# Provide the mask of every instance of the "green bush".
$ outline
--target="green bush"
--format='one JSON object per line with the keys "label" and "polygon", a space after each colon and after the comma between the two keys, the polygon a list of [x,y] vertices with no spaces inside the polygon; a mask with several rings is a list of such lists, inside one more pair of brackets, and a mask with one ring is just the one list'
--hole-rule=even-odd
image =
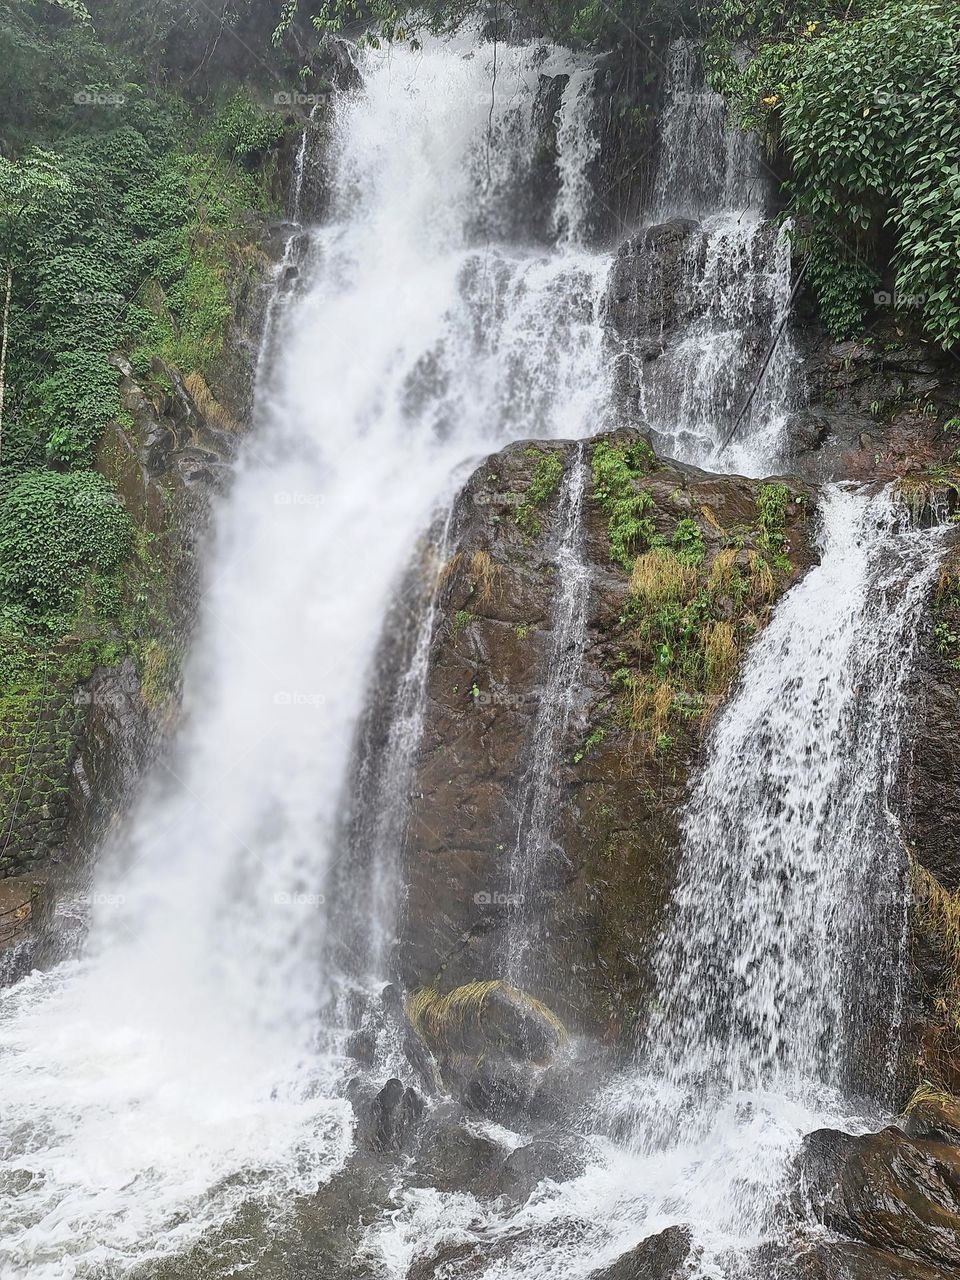
{"label": "green bush", "polygon": [[0,592],[4,604],[40,624],[52,624],[55,615],[67,615],[77,608],[83,590],[92,572],[104,576],[116,573],[132,549],[129,518],[109,484],[99,474],[85,470],[65,473],[33,469],[17,477],[0,500]]}
{"label": "green bush", "polygon": [[[737,0],[722,0],[714,6],[710,64],[712,81],[729,98],[742,123],[763,133],[789,160],[790,213],[797,218],[799,241],[809,260],[808,275],[826,323],[837,337],[849,336],[861,327],[886,264],[887,241],[891,239],[896,303],[911,310],[928,334],[947,348],[960,340],[960,158],[960,8],[942,0],[861,0],[824,21],[799,21],[796,4],[751,5]],[[777,31],[774,39],[762,42],[742,72],[729,55],[731,41],[746,33],[753,19],[755,36]],[[776,26],[771,13],[779,8],[782,21]]]}

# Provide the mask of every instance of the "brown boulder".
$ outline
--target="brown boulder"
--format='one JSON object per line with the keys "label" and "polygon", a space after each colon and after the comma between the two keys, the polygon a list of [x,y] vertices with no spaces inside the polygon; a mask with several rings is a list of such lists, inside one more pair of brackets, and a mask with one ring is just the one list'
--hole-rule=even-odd
{"label": "brown boulder", "polygon": [[806,1214],[832,1230],[880,1250],[939,1266],[960,1266],[960,1149],[941,1142],[910,1138],[899,1129],[888,1128],[878,1133],[856,1136],[832,1130],[820,1130],[806,1137],[800,1159],[799,1201]]}
{"label": "brown boulder", "polygon": [[[637,1011],[645,1002],[649,960],[672,889],[679,851],[678,818],[689,773],[700,757],[704,731],[756,629],[763,625],[775,600],[815,559],[809,488],[791,480],[781,486],[787,497],[775,555],[761,533],[757,501],[765,481],[714,475],[657,460],[639,432],[626,431],[577,443],[515,443],[487,460],[468,481],[453,514],[455,545],[444,575],[426,685],[426,710],[401,876],[407,890],[397,952],[400,980],[409,992],[428,986],[442,993],[501,974],[510,922],[519,919],[528,946],[523,986],[556,1012],[567,1026],[615,1042],[632,1035]],[[589,582],[581,668],[552,771],[551,828],[533,894],[511,900],[511,872],[521,820],[521,789],[552,664],[560,490],[579,450],[590,468],[604,447],[629,461],[628,492],[642,502],[643,530],[629,553],[655,547],[678,573],[677,547],[692,561],[681,571],[689,607],[708,611],[676,639],[677,661],[664,677],[658,665],[666,648],[643,627],[659,616],[656,605],[638,603],[624,559],[612,555],[611,513],[589,472],[583,500],[583,557]],[[729,642],[730,669],[717,681],[704,680],[705,654],[680,652],[716,626]],[[533,502],[534,479],[554,469],[555,489]],[[653,705],[653,693],[662,686],[669,695],[659,712]],[[685,683],[688,668],[701,673],[692,686]]]}

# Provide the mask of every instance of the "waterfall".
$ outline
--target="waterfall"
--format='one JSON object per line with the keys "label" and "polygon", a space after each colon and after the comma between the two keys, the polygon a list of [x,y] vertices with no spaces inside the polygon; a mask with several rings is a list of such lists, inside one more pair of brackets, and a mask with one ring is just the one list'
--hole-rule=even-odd
{"label": "waterfall", "polygon": [[[599,156],[591,61],[554,47],[497,47],[472,40],[362,54],[363,89],[336,96],[325,165],[332,183],[325,220],[304,229],[303,281],[266,322],[256,421],[218,514],[177,743],[101,861],[87,951],[0,994],[0,1276],[46,1279],[209,1268],[209,1274],[288,1274],[282,1248],[257,1270],[292,1215],[344,1169],[356,1145],[342,1008],[386,982],[398,908],[398,858],[421,730],[440,573],[454,549],[452,506],[467,474],[488,454],[514,439],[581,440],[616,421],[606,295],[613,256],[587,249],[596,220],[589,175]],[[632,1062],[604,1075],[574,1120],[585,1167],[574,1177],[543,1182],[522,1206],[406,1183],[398,1162],[390,1207],[370,1225],[365,1252],[391,1280],[439,1242],[505,1246],[486,1271],[489,1280],[577,1280],[669,1225],[692,1225],[701,1278],[736,1277],[748,1252],[779,1237],[789,1162],[805,1132],[827,1123],[861,1128],[875,1118],[853,1094],[882,1088],[894,1065],[899,974],[890,941],[903,926],[902,855],[890,793],[903,733],[898,713],[942,536],[903,524],[890,496],[832,487],[822,501],[822,561],[783,597],[713,725],[686,810],[676,898],[655,959],[656,991]],[[790,244],[763,219],[752,144],[727,126],[719,99],[704,89],[695,49],[672,46],[656,196],[639,243],[639,284],[655,331],[650,351],[617,350],[660,447],[692,463],[759,474],[777,467],[796,386],[796,357],[787,332],[761,377],[762,359],[790,304]],[[504,976],[525,983],[536,968],[530,932],[545,871],[564,856],[551,829],[563,752],[578,714],[590,584],[582,517],[589,475],[584,444],[570,450],[553,520],[557,586],[518,798]],[[662,264],[652,223],[681,217],[673,309],[651,294]],[[559,103],[552,160],[540,134],[545,101]],[[740,437],[723,443],[759,378]],[[310,143],[304,134],[295,183],[294,216]],[[887,1024],[872,1020],[867,1002],[895,1010]]]}
{"label": "waterfall", "polygon": [[902,922],[904,856],[890,797],[901,753],[903,695],[916,652],[923,609],[939,570],[941,533],[915,529],[885,490],[877,496],[833,487],[823,495],[823,560],[789,593],[746,659],[738,689],[713,729],[708,755],[685,814],[683,863],[673,919],[663,938],[656,968],[661,996],[647,1034],[649,1059],[672,1080],[725,1091],[818,1084],[849,1094],[882,1092],[894,1075],[899,1027],[894,1013],[885,1029],[876,1028],[877,1011],[899,1008],[900,957],[892,943]]}
{"label": "waterfall", "polygon": [[686,40],[675,40],[668,59],[659,161],[652,205],[646,217],[651,224],[679,218],[672,237],[664,237],[659,227],[640,234],[639,285],[646,306],[646,351],[634,353],[627,342],[628,383],[636,389],[641,414],[662,453],[710,470],[755,475],[771,474],[782,461],[786,421],[796,405],[798,358],[788,328],[782,334],[792,296],[789,228],[779,229],[762,217],[771,176],[764,170],[756,141],[729,125],[722,97],[705,88],[698,47]]}
{"label": "waterfall", "polygon": [[[367,908],[378,921],[356,938],[361,976],[379,961],[395,904],[388,903],[395,825],[373,819],[366,885],[375,902],[349,903],[338,865],[350,855],[349,793],[384,625],[418,539],[426,540],[416,598],[429,603],[430,568],[442,555],[443,514],[475,461],[514,438],[581,438],[598,427],[604,411],[602,298],[610,259],[577,247],[588,193],[563,151],[589,138],[575,116],[590,109],[587,66],[561,49],[501,48],[491,99],[491,47],[470,42],[363,55],[363,89],[336,98],[331,129],[329,217],[311,230],[306,278],[284,310],[283,341],[270,344],[271,377],[260,384],[257,421],[217,519],[196,641],[185,682],[183,728],[173,751],[100,866],[90,944],[83,958],[31,976],[3,995],[0,1064],[4,1101],[0,1130],[0,1273],[44,1279],[100,1266],[113,1275],[189,1250],[199,1239],[221,1240],[226,1268],[232,1237],[249,1238],[247,1212],[261,1224],[250,1248],[342,1166],[352,1148],[352,1111],[342,1092],[351,1068],[317,1029],[340,980],[329,959],[349,956],[351,940],[330,952],[327,922]],[[546,212],[564,236],[556,248],[516,242],[511,210],[533,181],[538,95],[543,77],[563,75],[569,86],[558,136],[562,213]],[[425,654],[421,618],[411,618],[399,699],[386,730],[399,778],[417,731]]]}
{"label": "waterfall", "polygon": [[584,559],[582,509],[588,469],[580,447],[563,482],[558,506],[556,552],[558,590],[543,683],[529,749],[527,770],[520,789],[517,836],[510,863],[509,924],[507,936],[506,976],[518,987],[530,981],[535,956],[530,955],[532,920],[543,909],[538,894],[545,861],[564,857],[553,838],[553,822],[561,789],[561,753],[581,696],[579,685],[582,670],[589,590],[589,568]]}

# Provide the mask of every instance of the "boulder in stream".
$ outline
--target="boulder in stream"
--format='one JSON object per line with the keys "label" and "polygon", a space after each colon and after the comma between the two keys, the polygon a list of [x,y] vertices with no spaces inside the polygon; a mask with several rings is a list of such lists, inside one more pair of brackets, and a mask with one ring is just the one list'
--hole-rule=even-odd
{"label": "boulder in stream", "polygon": [[960,1267],[960,1148],[943,1142],[910,1137],[893,1126],[878,1133],[857,1136],[833,1130],[818,1130],[805,1139],[799,1163],[799,1206],[807,1217],[853,1240],[911,1261],[942,1267]]}

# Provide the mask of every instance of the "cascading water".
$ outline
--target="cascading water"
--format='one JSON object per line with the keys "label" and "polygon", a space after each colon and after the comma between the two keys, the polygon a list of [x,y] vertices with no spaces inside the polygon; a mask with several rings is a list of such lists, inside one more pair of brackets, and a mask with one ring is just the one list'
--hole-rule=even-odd
{"label": "cascading water", "polygon": [[656,230],[645,233],[640,251],[642,292],[645,296],[647,351],[639,356],[625,349],[629,364],[628,383],[636,386],[641,414],[663,453],[709,470],[756,475],[770,474],[782,460],[785,426],[796,399],[797,356],[788,330],[781,333],[791,302],[791,256],[788,235],[762,217],[769,184],[755,141],[729,125],[722,97],[705,88],[698,47],[681,39],[672,44],[668,61],[658,174],[648,223],[679,219],[672,240]]}
{"label": "cascading water", "polygon": [[517,835],[510,866],[510,919],[507,934],[506,977],[520,988],[532,981],[529,973],[531,917],[542,909],[533,892],[539,884],[544,861],[560,853],[551,835],[559,796],[561,753],[580,698],[579,684],[586,627],[590,577],[583,553],[583,505],[588,469],[579,449],[565,479],[558,504],[556,557],[558,588],[544,680],[530,745],[527,772],[520,789]]}
{"label": "cascading water", "polygon": [[657,987],[663,994],[648,1032],[648,1059],[676,1081],[729,1091],[815,1082],[846,1093],[880,1093],[896,1068],[896,1015],[889,1016],[886,1043],[870,1030],[878,1009],[898,1009],[899,956],[891,945],[899,924],[884,908],[903,909],[903,845],[889,802],[901,750],[900,706],[917,647],[921,612],[939,570],[938,535],[914,528],[886,491],[875,497],[834,488],[826,491],[821,510],[825,528],[822,563],[784,601],[745,662],[739,694],[721,716],[684,822],[685,860],[674,918],[660,948]]}
{"label": "cascading water", "polygon": [[[492,107],[494,135],[520,143],[487,148],[491,101],[490,46],[446,46],[364,58],[364,89],[338,99],[333,124],[334,199],[330,221],[314,232],[314,277],[284,314],[282,358],[258,411],[261,422],[219,517],[195,652],[184,693],[185,728],[176,750],[101,871],[90,946],[84,958],[32,976],[3,994],[0,1275],[119,1275],[225,1233],[211,1270],[246,1259],[295,1201],[340,1168],[351,1146],[351,1109],[340,1093],[346,1065],[317,1045],[318,1016],[336,976],[323,970],[325,920],[343,833],[344,790],[382,623],[412,547],[457,490],[466,464],[513,438],[581,436],[596,428],[603,409],[601,298],[609,260],[577,249],[577,188],[562,180],[564,248],[547,253],[486,242],[502,205],[527,171],[540,76],[584,69],[564,51],[501,49]],[[570,115],[586,104],[581,84],[565,103],[560,141],[585,137]],[[261,1234],[242,1246],[250,1231],[227,1226],[253,1205]],[[405,713],[416,723],[416,676]]]}

